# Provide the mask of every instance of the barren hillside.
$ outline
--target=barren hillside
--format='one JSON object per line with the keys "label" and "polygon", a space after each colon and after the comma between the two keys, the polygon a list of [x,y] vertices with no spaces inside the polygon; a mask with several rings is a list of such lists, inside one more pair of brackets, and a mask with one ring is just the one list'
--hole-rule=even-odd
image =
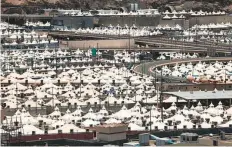
{"label": "barren hillside", "polygon": [[[13,5],[13,6],[17,5],[26,6],[39,6],[42,8],[54,8],[73,9],[105,9],[109,8],[110,9],[123,6],[127,6],[130,2],[135,2],[136,0],[2,0],[2,7],[9,6]],[[138,0],[140,2],[138,3],[143,3],[145,7],[150,8],[161,8],[168,4],[172,5],[179,6],[185,9],[190,9],[217,10],[227,10],[232,12],[232,0],[197,0],[193,1],[189,0]]]}

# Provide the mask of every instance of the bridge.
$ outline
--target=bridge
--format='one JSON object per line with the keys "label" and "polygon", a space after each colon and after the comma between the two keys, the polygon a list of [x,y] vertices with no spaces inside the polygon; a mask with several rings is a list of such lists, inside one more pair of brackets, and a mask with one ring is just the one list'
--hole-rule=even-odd
{"label": "bridge", "polygon": [[162,37],[163,38],[159,37],[160,38],[156,37],[143,37],[141,38],[136,38],[135,41],[136,43],[140,43],[150,45],[159,45],[172,46],[187,47],[191,47],[189,46],[193,47],[193,46],[197,47],[214,48],[214,47],[222,49],[230,49],[232,46],[232,45],[223,44],[219,44],[217,45],[213,42],[205,41],[189,42],[184,41],[172,40]]}
{"label": "bridge", "polygon": [[178,63],[179,64],[193,62],[191,63],[204,62],[222,61],[228,61],[232,60],[232,57],[211,57],[207,58],[203,58],[187,59],[170,60],[166,60],[156,61],[142,63],[134,67],[133,71],[138,74],[143,75],[150,75],[155,76],[155,74],[158,79],[160,79],[162,78],[166,83],[184,83],[189,81],[186,78],[182,77],[167,76],[163,76],[161,77],[161,74],[155,72],[154,70],[155,68],[159,68],[166,65],[174,65]]}
{"label": "bridge", "polygon": [[164,46],[167,48],[181,48],[182,50],[186,48],[195,48],[208,49],[214,50],[217,52],[218,49],[220,49],[219,51],[231,52],[232,50],[232,45],[222,44],[217,43],[217,46],[214,42],[210,41],[200,41],[200,40],[196,42],[188,42],[184,41],[172,40],[166,38],[162,35],[154,36],[143,37],[145,36],[133,37],[128,36],[130,35],[114,35],[100,34],[84,33],[66,32],[62,32],[62,33],[58,31],[59,32],[52,32],[47,35],[49,35],[56,38],[69,38],[88,39],[92,39],[96,40],[100,39],[104,40],[127,39],[134,39],[135,43],[136,44],[154,46]]}
{"label": "bridge", "polygon": [[56,38],[72,38],[77,39],[75,38],[84,39],[100,39],[105,40],[105,39],[109,40],[124,39],[134,39],[135,43],[136,44],[144,46],[150,46],[147,48],[136,48],[134,47],[130,50],[154,50],[158,52],[166,52],[164,51],[171,52],[206,52],[212,56],[219,52],[222,53],[231,53],[232,51],[232,45],[222,44],[215,44],[214,42],[208,41],[202,41],[200,40],[196,42],[191,42],[172,40],[168,39],[163,36],[159,35],[160,36],[140,37],[131,37],[127,35],[112,35],[98,34],[84,33],[64,32],[63,33],[57,32],[50,32],[49,35]]}

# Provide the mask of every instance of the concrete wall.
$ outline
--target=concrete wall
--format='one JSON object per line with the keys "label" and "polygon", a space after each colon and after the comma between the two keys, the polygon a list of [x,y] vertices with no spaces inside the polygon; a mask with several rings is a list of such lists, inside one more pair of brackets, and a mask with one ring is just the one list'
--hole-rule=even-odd
{"label": "concrete wall", "polygon": [[106,141],[110,141],[125,140],[126,138],[126,132],[122,133],[110,134],[107,134],[97,133],[97,139],[99,140]]}
{"label": "concrete wall", "polygon": [[[117,40],[94,40],[78,41],[61,41],[60,44],[61,47],[68,47],[72,49],[81,48],[90,48],[99,46],[97,47],[100,48],[128,48],[129,46],[129,39],[121,39]],[[134,45],[134,39],[130,39],[130,46],[133,47]]]}
{"label": "concrete wall", "polygon": [[57,25],[63,27],[61,26],[65,26],[69,28],[88,28],[86,27],[92,28],[94,25],[94,18],[92,17],[80,17],[64,16],[58,16],[60,17],[55,17],[52,21],[52,25]]}
{"label": "concrete wall", "polygon": [[128,26],[132,26],[134,23],[137,26],[156,26],[160,23],[159,22],[161,16],[157,15],[155,16],[113,16],[109,17],[105,16],[98,17],[99,21],[99,23],[98,21],[99,26],[109,26],[110,24],[114,26],[117,26],[119,24],[120,26],[124,26],[126,23]]}
{"label": "concrete wall", "polygon": [[[74,16],[76,17],[68,16],[64,16],[56,17],[52,20],[55,22],[61,21],[63,26],[78,28],[85,28],[89,27],[90,28],[94,27],[94,25],[101,26],[109,26],[110,24],[114,26],[118,25],[123,26],[126,24],[131,27],[134,23],[137,26],[157,26],[158,24],[163,25],[169,24],[167,25],[172,26],[178,24],[183,27],[185,20],[181,19],[168,20],[164,20],[158,15],[154,16],[110,16],[112,17],[106,16],[90,16],[82,17]],[[232,24],[232,16],[226,15],[224,16],[203,16],[193,17],[189,19],[189,25],[190,27],[196,24],[207,24],[212,23],[231,22]]]}
{"label": "concrete wall", "polygon": [[60,21],[60,26],[65,26],[69,28],[73,27],[74,28],[85,28],[89,27],[90,28],[94,27],[94,25],[99,26],[109,26],[110,24],[114,26],[120,25],[123,26],[126,24],[131,27],[134,23],[137,26],[156,26],[160,23],[159,22],[161,16],[157,15],[155,16],[109,16],[90,16],[82,17],[74,16],[76,17],[68,16],[61,16],[53,18],[53,22],[52,23],[53,25],[57,25],[58,21]]}

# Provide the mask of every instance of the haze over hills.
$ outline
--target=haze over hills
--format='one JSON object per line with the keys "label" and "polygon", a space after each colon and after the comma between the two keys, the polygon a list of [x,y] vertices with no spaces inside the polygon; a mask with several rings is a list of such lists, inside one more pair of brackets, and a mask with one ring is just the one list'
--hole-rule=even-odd
{"label": "haze over hills", "polygon": [[181,0],[175,1],[177,0],[2,0],[2,7],[11,6],[40,6],[46,8],[53,8],[74,9],[84,9],[82,10],[91,9],[110,9],[117,8],[125,6],[129,6],[127,5],[132,2],[137,2],[144,8],[161,8],[165,6],[166,5],[172,5],[177,6],[182,8],[180,9],[191,9],[200,10],[198,9],[207,10],[225,10],[231,12],[232,12],[232,0],[197,0],[193,1]]}

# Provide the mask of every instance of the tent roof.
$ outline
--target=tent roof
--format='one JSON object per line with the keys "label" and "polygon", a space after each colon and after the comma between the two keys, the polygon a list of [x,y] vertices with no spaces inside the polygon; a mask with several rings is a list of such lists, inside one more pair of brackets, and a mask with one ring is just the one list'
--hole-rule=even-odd
{"label": "tent roof", "polygon": [[210,91],[204,92],[206,91],[193,91],[193,93],[182,91],[184,92],[165,92],[163,93],[171,95],[188,100],[194,100],[211,99],[231,99],[232,97],[232,90],[227,90],[229,91],[215,91],[217,92]]}

